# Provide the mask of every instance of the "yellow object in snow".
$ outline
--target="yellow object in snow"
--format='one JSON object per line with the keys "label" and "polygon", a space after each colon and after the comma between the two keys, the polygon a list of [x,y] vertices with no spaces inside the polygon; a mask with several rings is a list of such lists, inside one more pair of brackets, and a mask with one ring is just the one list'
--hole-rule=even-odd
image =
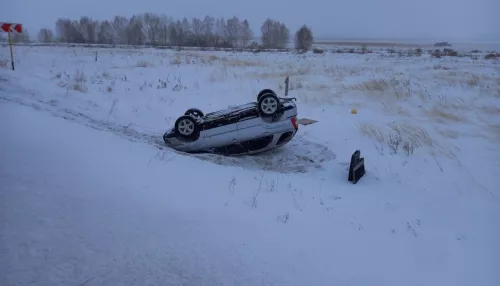
{"label": "yellow object in snow", "polygon": [[357,109],[353,109],[355,108],[351,109],[351,113],[353,114],[357,114],[357,112],[358,114]]}

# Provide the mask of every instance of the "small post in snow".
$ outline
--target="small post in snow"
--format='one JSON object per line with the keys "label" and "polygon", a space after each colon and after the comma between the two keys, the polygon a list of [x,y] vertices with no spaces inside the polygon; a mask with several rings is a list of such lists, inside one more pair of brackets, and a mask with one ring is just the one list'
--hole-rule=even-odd
{"label": "small post in snow", "polygon": [[8,40],[10,48],[11,65],[12,70],[15,70],[14,58],[13,51],[12,40],[11,33],[9,30],[8,35]]}
{"label": "small post in snow", "polygon": [[289,95],[288,94],[289,82],[289,77],[287,76],[285,80],[285,96]]}
{"label": "small post in snow", "polygon": [[95,61],[99,60],[98,59],[98,52],[96,49],[95,54]]}

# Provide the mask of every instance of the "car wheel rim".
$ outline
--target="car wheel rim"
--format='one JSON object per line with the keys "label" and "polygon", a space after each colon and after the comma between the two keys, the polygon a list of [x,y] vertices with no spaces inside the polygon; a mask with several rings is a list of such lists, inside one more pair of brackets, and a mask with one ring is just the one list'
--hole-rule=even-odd
{"label": "car wheel rim", "polygon": [[179,122],[178,128],[179,132],[183,135],[190,135],[192,134],[194,130],[194,126],[193,122],[187,119],[184,119]]}
{"label": "car wheel rim", "polygon": [[273,98],[265,98],[261,104],[261,107],[264,113],[269,114],[270,114],[274,113],[277,109],[277,101]]}

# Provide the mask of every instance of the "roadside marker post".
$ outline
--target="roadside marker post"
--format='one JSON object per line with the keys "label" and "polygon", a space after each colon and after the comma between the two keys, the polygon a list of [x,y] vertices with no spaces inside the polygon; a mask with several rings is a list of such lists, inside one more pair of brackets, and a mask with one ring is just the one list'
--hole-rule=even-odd
{"label": "roadside marker post", "polygon": [[12,38],[11,33],[22,33],[23,29],[21,24],[15,23],[10,23],[0,22],[0,31],[8,33],[8,40],[10,48],[11,64],[12,70],[15,70],[14,60],[13,51]]}
{"label": "roadside marker post", "polygon": [[285,96],[288,96],[289,82],[289,76],[286,76],[285,83]]}

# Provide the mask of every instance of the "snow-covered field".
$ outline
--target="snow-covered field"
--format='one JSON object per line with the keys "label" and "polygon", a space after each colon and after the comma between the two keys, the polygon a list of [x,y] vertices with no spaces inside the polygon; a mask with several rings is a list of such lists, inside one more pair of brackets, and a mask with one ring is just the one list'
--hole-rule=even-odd
{"label": "snow-covered field", "polygon": [[[106,49],[94,50],[82,48],[41,47],[15,47],[16,71],[10,71],[8,48],[0,51],[0,115],[0,285],[87,285],[401,285],[500,285],[500,62],[463,57],[400,57],[380,51],[370,54],[342,54],[242,53],[137,49]],[[258,90],[270,87],[283,95],[285,76],[290,76],[290,95],[297,98],[299,116],[320,121],[300,128],[296,137],[282,149],[256,156],[231,157],[180,154],[163,146],[161,136],[187,108],[196,107],[208,112],[255,100]],[[351,154],[358,148],[365,159],[367,174],[355,186],[347,181],[347,170]]]}

